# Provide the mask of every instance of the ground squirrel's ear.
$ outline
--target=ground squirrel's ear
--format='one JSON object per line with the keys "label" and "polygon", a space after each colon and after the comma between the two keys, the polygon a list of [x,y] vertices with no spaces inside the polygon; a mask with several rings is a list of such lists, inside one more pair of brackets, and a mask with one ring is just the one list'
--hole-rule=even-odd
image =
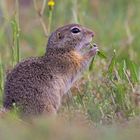
{"label": "ground squirrel's ear", "polygon": [[63,37],[61,33],[59,32],[57,32],[57,37],[58,39],[62,39]]}

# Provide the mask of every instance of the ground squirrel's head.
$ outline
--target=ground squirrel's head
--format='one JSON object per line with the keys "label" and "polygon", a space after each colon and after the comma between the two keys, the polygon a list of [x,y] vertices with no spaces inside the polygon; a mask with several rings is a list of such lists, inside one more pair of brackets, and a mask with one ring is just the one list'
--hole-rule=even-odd
{"label": "ground squirrel's head", "polygon": [[48,45],[47,48],[68,48],[72,49],[81,50],[82,48],[87,46],[91,42],[94,35],[94,33],[90,30],[78,24],[70,24],[59,28],[51,34],[48,41]]}

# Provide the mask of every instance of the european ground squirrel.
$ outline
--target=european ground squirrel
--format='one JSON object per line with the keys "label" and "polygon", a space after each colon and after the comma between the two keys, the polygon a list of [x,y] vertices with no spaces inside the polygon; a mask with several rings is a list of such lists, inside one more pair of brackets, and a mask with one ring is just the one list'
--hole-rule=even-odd
{"label": "european ground squirrel", "polygon": [[94,33],[90,30],[78,24],[70,24],[59,28],[51,34],[48,40],[47,49],[46,47],[46,52],[43,56],[34,58],[30,58],[23,61],[16,65],[14,69],[8,74],[5,84],[4,95],[4,101],[3,103],[5,108],[9,110],[13,108],[13,103],[19,108],[23,116],[34,116],[46,113],[47,114],[56,114],[61,104],[62,95],[66,94],[71,87],[81,74],[89,65],[92,59],[96,54],[99,48],[96,47],[90,48],[89,45],[92,40]]}

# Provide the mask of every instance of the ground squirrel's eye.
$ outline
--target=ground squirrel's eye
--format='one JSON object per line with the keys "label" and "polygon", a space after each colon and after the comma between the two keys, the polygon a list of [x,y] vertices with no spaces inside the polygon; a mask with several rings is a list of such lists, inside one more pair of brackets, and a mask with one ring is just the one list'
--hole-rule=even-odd
{"label": "ground squirrel's eye", "polygon": [[75,27],[71,29],[71,32],[74,33],[79,33],[80,31],[80,29],[76,27]]}

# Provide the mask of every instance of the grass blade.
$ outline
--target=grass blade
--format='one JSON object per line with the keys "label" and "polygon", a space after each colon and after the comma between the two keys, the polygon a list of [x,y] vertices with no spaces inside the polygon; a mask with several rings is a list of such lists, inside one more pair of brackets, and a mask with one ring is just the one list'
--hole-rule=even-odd
{"label": "grass blade", "polygon": [[137,66],[133,61],[129,60],[127,61],[128,63],[128,67],[130,71],[131,75],[131,78],[132,82],[138,82],[139,80],[138,79]]}
{"label": "grass blade", "polygon": [[116,63],[116,51],[114,49],[114,53],[113,56],[111,60],[111,63],[109,64],[108,71],[109,74],[112,74],[113,72],[114,67]]}
{"label": "grass blade", "polygon": [[14,59],[13,65],[14,63],[14,65],[19,62],[20,58],[19,49],[19,38],[20,32],[18,24],[15,17],[11,20],[11,24],[13,35],[13,53],[14,57],[13,55]]}
{"label": "grass blade", "polygon": [[99,51],[97,54],[100,58],[107,59],[107,58],[106,54],[102,51]]}

